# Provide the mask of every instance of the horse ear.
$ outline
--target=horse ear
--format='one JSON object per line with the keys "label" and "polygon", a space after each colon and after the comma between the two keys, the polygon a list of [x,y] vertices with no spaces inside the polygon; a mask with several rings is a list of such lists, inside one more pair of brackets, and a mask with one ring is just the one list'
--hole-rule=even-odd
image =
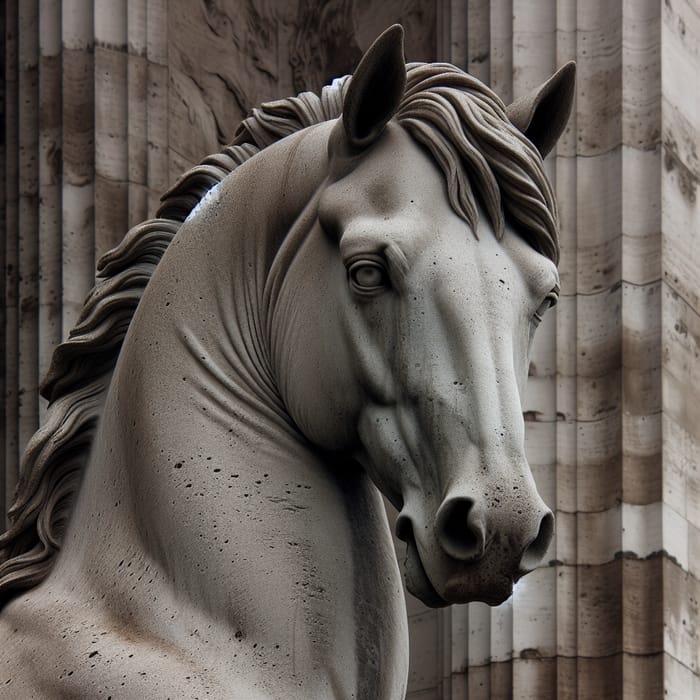
{"label": "horse ear", "polygon": [[543,84],[528,94],[516,100],[506,108],[508,118],[536,147],[543,158],[549,153],[564,130],[571,111],[574,94],[576,65],[572,60],[561,68]]}
{"label": "horse ear", "polygon": [[404,93],[406,81],[406,72],[403,43],[404,32],[401,25],[395,24],[383,32],[374,42],[364,55],[352,77],[344,102],[342,119],[346,136],[350,146],[357,150],[365,149],[379,137],[387,123],[397,110]]}

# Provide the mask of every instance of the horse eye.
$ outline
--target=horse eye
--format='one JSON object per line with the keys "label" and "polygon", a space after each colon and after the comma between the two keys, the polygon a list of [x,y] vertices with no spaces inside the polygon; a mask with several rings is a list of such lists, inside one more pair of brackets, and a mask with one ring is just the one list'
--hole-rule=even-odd
{"label": "horse eye", "polygon": [[387,281],[387,277],[386,272],[382,265],[373,261],[364,260],[353,263],[349,268],[349,277],[352,283],[358,291],[377,291],[385,286]]}
{"label": "horse eye", "polygon": [[536,326],[540,324],[544,315],[548,309],[556,305],[559,297],[559,287],[557,285],[548,293],[533,316],[533,322]]}

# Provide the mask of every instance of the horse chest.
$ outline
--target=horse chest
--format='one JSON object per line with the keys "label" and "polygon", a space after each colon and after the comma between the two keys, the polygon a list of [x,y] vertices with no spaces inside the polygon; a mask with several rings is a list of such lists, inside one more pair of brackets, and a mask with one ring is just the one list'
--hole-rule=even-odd
{"label": "horse chest", "polygon": [[[61,605],[56,605],[56,592],[46,586],[10,604],[0,623],[0,632],[9,643],[0,648],[0,697],[54,698],[65,697],[108,697],[138,700],[147,697],[170,698],[207,698],[219,700],[275,700],[282,697],[297,700],[315,697],[341,700],[374,697],[389,700],[403,698],[404,669],[397,667],[384,639],[362,639],[363,654],[321,657],[312,662],[292,644],[271,654],[256,643],[234,636],[229,645],[210,645],[206,630],[190,630],[187,643],[180,647],[166,642],[105,614],[90,603],[64,600]],[[311,631],[300,624],[298,644]],[[380,650],[387,654],[385,659],[377,655]]]}

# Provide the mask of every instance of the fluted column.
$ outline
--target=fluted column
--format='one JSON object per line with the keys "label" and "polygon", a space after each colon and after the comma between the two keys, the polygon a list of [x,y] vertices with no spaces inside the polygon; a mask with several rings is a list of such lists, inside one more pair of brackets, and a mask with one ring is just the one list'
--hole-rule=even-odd
{"label": "fluted column", "polygon": [[18,220],[18,343],[21,350],[18,354],[18,432],[20,445],[25,445],[38,426],[38,341],[39,211],[38,161],[39,141],[39,29],[38,0],[28,0],[18,3],[18,119],[21,126],[18,134],[19,154],[18,173],[19,177]]}
{"label": "fluted column", "polygon": [[95,72],[94,76],[95,94],[95,250],[98,257],[115,246],[123,237],[128,228],[128,156],[127,135],[128,131],[127,18],[127,0],[95,0],[94,9],[95,48],[94,52]]}
{"label": "fluted column", "polygon": [[63,49],[62,92],[63,135],[62,210],[62,269],[63,305],[62,324],[64,337],[75,324],[83,302],[94,281],[94,191],[94,117],[86,119],[86,115],[94,115],[94,20],[92,0],[62,0],[62,45]]}
{"label": "fluted column", "polygon": [[19,350],[17,328],[18,319],[17,298],[18,258],[18,230],[17,211],[18,189],[18,133],[19,132],[17,62],[18,22],[16,2],[8,2],[5,7],[4,28],[5,73],[4,88],[5,139],[4,178],[5,187],[4,206],[4,249],[3,253],[4,303],[3,307],[4,331],[3,357],[4,417],[3,523],[17,482],[19,456],[18,433],[18,358]]}
{"label": "fluted column", "polygon": [[663,560],[661,399],[662,395],[661,362],[661,157],[660,142],[661,122],[660,23],[659,3],[653,0],[624,4],[622,39],[622,306],[622,499],[621,514],[622,536],[622,645],[623,649],[622,670],[625,698],[653,698],[662,696],[664,684],[663,661]]}
{"label": "fluted column", "polygon": [[[0,293],[5,297],[7,222],[7,181],[8,159],[7,140],[8,134],[5,126],[7,122],[7,100],[6,75],[2,75],[0,81],[0,123],[3,129],[2,139],[0,139],[0,231],[3,239],[0,245]],[[5,373],[7,365],[6,350],[6,342],[1,342],[0,347],[0,409],[0,456],[5,462],[7,454],[6,446],[8,434],[6,428],[6,377]],[[0,471],[0,528],[4,527],[5,519],[6,485],[7,466]],[[5,66],[8,60],[6,25],[6,12],[0,12],[0,36],[2,40],[2,49],[5,55],[3,66]],[[0,335],[4,341],[6,333],[6,320],[5,303],[0,305]]]}
{"label": "fluted column", "polygon": [[667,0],[661,6],[661,136],[662,142],[661,165],[661,336],[663,467],[662,479],[663,513],[663,592],[664,691],[675,698],[700,696],[699,612],[700,588],[700,247],[700,162],[698,154],[700,127],[700,10],[695,0]]}
{"label": "fluted column", "polygon": [[147,121],[148,80],[147,41],[147,0],[128,0],[127,13],[128,58],[127,63],[127,93],[128,189],[128,227],[130,228],[148,217],[148,144]]}
{"label": "fluted column", "polygon": [[[61,82],[62,60],[61,23],[61,0],[39,0],[39,42],[40,54],[39,77],[39,151],[38,173],[39,177],[39,296],[38,377],[42,379],[49,366],[53,350],[62,338],[61,300],[62,290],[61,248],[62,244],[62,196],[61,186],[62,164],[62,99]],[[44,402],[40,402],[40,416],[45,408]]]}
{"label": "fluted column", "polygon": [[166,0],[147,0],[146,21],[147,89],[147,115],[146,119],[147,149],[147,175],[148,211],[152,214],[157,208],[160,197],[169,185],[168,168],[168,86],[169,76],[168,65],[167,32],[168,21]]}
{"label": "fluted column", "polygon": [[[556,331],[556,411],[555,452],[556,465],[555,496],[557,525],[555,559],[558,563],[556,583],[556,693],[554,697],[570,699],[577,698],[577,603],[578,593],[576,561],[577,521],[576,461],[578,432],[576,419],[578,398],[576,378],[578,349],[576,344],[577,328],[576,286],[578,221],[577,212],[577,157],[578,109],[572,111],[567,128],[557,146],[554,182],[559,206],[561,251],[560,267],[561,295],[555,311]],[[558,66],[577,58],[577,0],[557,0],[556,13],[556,29],[557,33],[556,62]]]}

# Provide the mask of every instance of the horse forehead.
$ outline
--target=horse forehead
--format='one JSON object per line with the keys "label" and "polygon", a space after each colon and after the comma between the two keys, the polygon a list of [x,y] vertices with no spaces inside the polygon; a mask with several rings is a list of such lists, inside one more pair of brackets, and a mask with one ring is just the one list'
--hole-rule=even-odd
{"label": "horse forehead", "polygon": [[447,196],[447,187],[443,176],[431,158],[415,140],[398,124],[390,123],[381,138],[350,172],[329,187],[323,201],[325,208],[341,220],[355,217],[359,214],[366,216],[383,216],[394,215],[409,209],[420,218],[434,218],[438,213],[451,211]]}

